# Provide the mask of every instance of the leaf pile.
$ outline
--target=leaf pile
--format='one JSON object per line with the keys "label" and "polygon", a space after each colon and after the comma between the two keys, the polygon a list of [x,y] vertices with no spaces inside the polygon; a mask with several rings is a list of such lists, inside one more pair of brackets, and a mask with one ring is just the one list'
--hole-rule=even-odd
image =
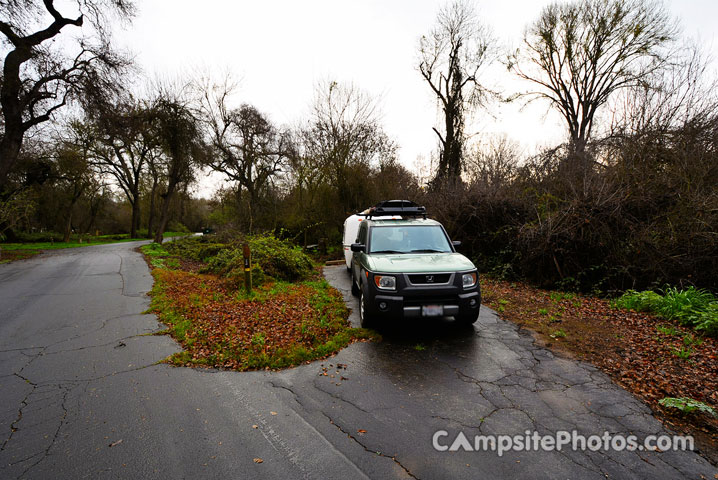
{"label": "leaf pile", "polygon": [[679,431],[690,433],[696,437],[696,442],[714,462],[718,459],[718,420],[708,415],[696,413],[687,415],[661,406],[658,401],[666,397],[690,398],[704,403],[714,409],[718,408],[718,339],[700,336],[692,329],[651,314],[613,308],[608,300],[568,293],[540,290],[519,282],[513,283],[482,277],[482,288],[485,303],[498,312],[501,317],[533,331],[546,346],[565,352],[576,358],[592,363],[612,377],[614,381],[645,401],[663,421]]}
{"label": "leaf pile", "polygon": [[270,369],[282,368],[331,355],[355,340],[371,338],[371,332],[351,328],[347,320],[348,310],[340,294],[318,275],[311,279],[300,283],[275,282],[254,289],[250,296],[241,289],[237,290],[231,280],[214,275],[197,273],[201,268],[201,261],[160,255],[149,249],[148,262],[155,267],[152,271],[155,281],[151,310],[169,327],[167,332],[181,344],[184,350],[170,357],[167,362],[177,365],[212,367],[237,370]]}

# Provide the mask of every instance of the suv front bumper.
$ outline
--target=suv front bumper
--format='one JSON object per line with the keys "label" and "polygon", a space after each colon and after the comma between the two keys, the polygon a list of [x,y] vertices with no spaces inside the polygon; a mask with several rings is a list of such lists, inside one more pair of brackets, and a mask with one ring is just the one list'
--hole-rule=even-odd
{"label": "suv front bumper", "polygon": [[390,274],[397,277],[397,291],[388,292],[377,288],[373,285],[373,275],[371,274],[366,286],[368,291],[364,291],[369,300],[365,307],[371,315],[385,317],[402,317],[411,318],[435,316],[463,316],[478,313],[481,301],[480,287],[478,283],[470,289],[465,289],[460,284],[462,274],[467,272],[451,272],[449,281],[442,284],[412,284],[406,274]]}

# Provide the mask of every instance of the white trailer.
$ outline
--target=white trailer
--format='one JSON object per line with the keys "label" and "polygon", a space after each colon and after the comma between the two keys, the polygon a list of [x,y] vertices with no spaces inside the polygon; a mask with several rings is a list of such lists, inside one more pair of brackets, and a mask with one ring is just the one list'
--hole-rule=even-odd
{"label": "white trailer", "polygon": [[[345,220],[343,230],[343,248],[346,266],[350,271],[352,258],[351,244],[355,243],[357,236],[360,224],[366,217],[369,212],[369,208],[359,214],[352,215]],[[392,216],[385,216],[371,217],[378,220],[396,219],[400,219],[403,217],[396,215]]]}

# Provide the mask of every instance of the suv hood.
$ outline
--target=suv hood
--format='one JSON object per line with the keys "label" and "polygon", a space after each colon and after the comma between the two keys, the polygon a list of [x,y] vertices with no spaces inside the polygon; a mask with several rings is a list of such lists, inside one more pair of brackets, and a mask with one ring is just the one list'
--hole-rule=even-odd
{"label": "suv hood", "polygon": [[391,254],[371,255],[367,256],[367,265],[373,272],[390,273],[415,273],[438,272],[448,272],[472,270],[476,268],[472,262],[462,254],[455,253],[422,254],[408,253],[410,254]]}

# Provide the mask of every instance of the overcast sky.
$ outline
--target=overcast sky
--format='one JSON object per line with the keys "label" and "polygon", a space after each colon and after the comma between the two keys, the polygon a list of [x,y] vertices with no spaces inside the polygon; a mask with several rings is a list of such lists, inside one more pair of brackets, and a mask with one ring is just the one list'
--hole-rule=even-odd
{"label": "overcast sky", "polygon": [[[118,34],[118,39],[136,53],[137,61],[149,76],[180,76],[199,68],[219,75],[228,70],[239,83],[236,100],[253,104],[278,124],[294,124],[307,115],[316,83],[328,79],[349,82],[381,99],[384,129],[400,145],[400,162],[413,169],[418,156],[428,157],[436,147],[436,136],[431,130],[439,118],[435,101],[416,68],[418,38],[430,30],[442,1],[434,0],[204,0],[141,0],[138,16],[131,27]],[[546,115],[546,105],[534,105],[527,109],[504,105],[493,107],[489,113],[477,112],[468,133],[504,133],[520,143],[528,153],[540,146],[555,144],[564,138],[563,128],[555,114]],[[476,1],[481,20],[493,29],[495,35],[504,46],[518,46],[525,26],[537,17],[542,7],[551,2],[543,0],[505,0],[501,2]],[[699,38],[716,58],[718,0],[674,0],[666,3],[681,22],[684,34]],[[505,87],[507,95],[517,86],[506,71],[501,69],[501,73],[487,79]],[[200,193],[210,194],[210,184],[204,181]]]}

